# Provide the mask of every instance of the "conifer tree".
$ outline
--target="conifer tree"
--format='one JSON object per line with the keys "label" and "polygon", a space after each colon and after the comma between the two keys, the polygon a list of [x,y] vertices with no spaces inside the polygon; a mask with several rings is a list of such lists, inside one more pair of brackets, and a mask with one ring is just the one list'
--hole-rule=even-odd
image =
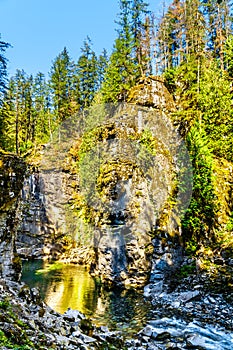
{"label": "conifer tree", "polygon": [[213,185],[213,156],[208,144],[208,137],[197,122],[192,127],[187,136],[186,140],[193,167],[193,183],[192,196],[189,208],[186,212],[182,222],[184,236],[189,239],[194,238],[196,242],[201,243],[201,240],[210,240],[213,233],[213,226],[216,207],[215,202],[215,197]]}
{"label": "conifer tree", "polygon": [[171,69],[180,65],[185,60],[189,59],[189,56],[194,55],[198,59],[202,56],[205,49],[205,36],[206,28],[205,19],[201,7],[200,0],[174,0],[169,7],[167,12],[162,18],[158,28],[157,39],[158,37],[158,50],[159,48],[158,57],[160,64],[161,70]]}
{"label": "conifer tree", "polygon": [[150,48],[149,50],[150,42],[149,29],[150,27],[148,13],[149,13],[148,8],[148,4],[143,0],[132,0],[131,9],[131,29],[133,40],[133,53],[135,57],[136,63],[139,67],[141,75],[145,73],[147,69],[147,63],[150,59]]}
{"label": "conifer tree", "polygon": [[5,42],[1,40],[1,34],[0,37],[0,101],[1,103],[5,90],[6,86],[7,70],[7,60],[5,56],[5,53],[6,49],[10,47],[10,44]]}
{"label": "conifer tree", "polygon": [[15,150],[15,136],[16,132],[15,127],[16,129],[15,120],[15,85],[13,79],[9,79],[8,87],[5,91],[1,108],[0,113],[0,147],[5,150],[14,152]]}
{"label": "conifer tree", "polygon": [[97,66],[98,84],[97,82],[98,89],[100,89],[104,80],[104,78],[108,64],[108,55],[106,50],[105,48],[101,54],[100,54],[98,58]]}
{"label": "conifer tree", "polygon": [[88,107],[91,103],[97,90],[98,86],[98,63],[97,58],[95,53],[92,49],[92,45],[91,41],[88,36],[84,41],[83,47],[81,49],[82,53],[78,60],[77,67],[77,72],[79,81],[80,101],[82,108]]}
{"label": "conifer tree", "polygon": [[66,46],[61,53],[57,56],[52,65],[50,73],[50,81],[49,81],[52,94],[53,105],[56,115],[58,122],[65,120],[66,118],[70,116],[71,90],[72,92],[72,76],[71,71],[72,63],[67,50]]}
{"label": "conifer tree", "polygon": [[35,135],[37,143],[43,142],[47,140],[49,136],[51,137],[54,128],[52,115],[51,108],[51,104],[48,85],[46,81],[43,73],[39,72],[36,76],[34,80],[33,89],[33,100],[35,119]]}
{"label": "conifer tree", "polygon": [[33,110],[32,97],[32,89],[33,77],[27,77],[26,73],[22,70],[17,70],[15,76],[11,78],[9,84],[8,89],[4,97],[2,112],[3,117],[5,121],[5,130],[7,135],[6,140],[7,149],[14,151],[18,154],[22,153],[31,145],[34,140],[35,134],[35,123]]}
{"label": "conifer tree", "polygon": [[133,35],[131,29],[131,22],[130,18],[131,14],[131,2],[128,0],[120,0],[120,9],[119,20],[117,23],[119,27],[117,31],[118,35],[117,39],[115,41],[113,50],[107,70],[102,88],[103,97],[106,102],[115,102],[119,100],[124,100],[130,87],[132,87],[136,80],[140,75],[140,70],[138,65],[137,65],[135,56],[133,55],[133,51],[135,47]]}
{"label": "conifer tree", "polygon": [[208,25],[208,30],[207,34],[208,38],[208,47],[212,54],[214,58],[219,58],[222,71],[224,68],[224,47],[226,40],[232,32],[232,25],[231,10],[232,2],[228,0],[203,0],[203,4]]}

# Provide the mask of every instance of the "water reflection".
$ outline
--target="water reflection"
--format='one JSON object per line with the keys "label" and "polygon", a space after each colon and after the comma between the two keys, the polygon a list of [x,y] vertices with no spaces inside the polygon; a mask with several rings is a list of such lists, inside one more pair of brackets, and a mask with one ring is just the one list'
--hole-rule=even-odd
{"label": "water reflection", "polygon": [[54,264],[49,264],[42,261],[37,261],[33,262],[25,262],[23,265],[23,273],[22,280],[27,283],[31,287],[38,287],[45,302],[56,311],[63,314],[68,308],[77,309],[81,312],[87,315],[91,315],[96,307],[98,299],[98,287],[95,281],[82,266],[76,267],[78,266],[58,263]]}
{"label": "water reflection", "polygon": [[104,290],[96,280],[89,275],[85,268],[81,266],[62,264],[49,264],[42,261],[35,261],[33,262],[24,262],[23,267],[23,273],[22,280],[27,283],[30,287],[38,287],[45,302],[56,311],[63,313],[69,308],[78,310],[91,318],[93,322],[99,325],[107,325],[112,329],[130,330],[136,331],[144,325],[148,316],[150,305],[146,303],[142,295],[133,291],[124,291],[116,290],[108,291]]}

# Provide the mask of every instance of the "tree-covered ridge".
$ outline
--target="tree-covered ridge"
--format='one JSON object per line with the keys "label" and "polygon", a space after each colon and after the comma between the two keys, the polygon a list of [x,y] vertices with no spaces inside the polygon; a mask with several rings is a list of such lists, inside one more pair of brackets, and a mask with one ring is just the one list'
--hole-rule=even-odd
{"label": "tree-covered ridge", "polygon": [[[104,49],[99,56],[94,52],[90,37],[85,38],[77,63],[73,61],[65,47],[52,63],[48,79],[40,72],[34,78],[19,69],[6,85],[6,64],[5,51],[9,44],[0,41],[0,85],[2,93],[0,115],[0,148],[23,155],[35,147],[50,140],[57,126],[72,115],[96,104],[123,101],[128,101],[130,89],[143,77],[154,74],[162,76],[176,103],[176,109],[173,113],[173,121],[186,141],[193,164],[194,182],[192,201],[183,222],[184,231],[189,235],[197,237],[212,237],[216,223],[214,218],[221,205],[215,191],[215,174],[219,172],[219,160],[233,161],[232,142],[233,138],[232,97],[233,61],[233,42],[232,5],[230,0],[173,0],[158,21],[144,0],[119,0],[119,12],[116,23],[117,29],[112,51],[109,55]],[[231,218],[228,223],[224,222],[218,230],[232,231],[232,205],[228,205],[228,211]]]}
{"label": "tree-covered ridge", "polygon": [[100,56],[94,52],[90,37],[86,38],[81,49],[81,54],[76,63],[73,61],[66,48],[53,60],[48,80],[40,71],[36,77],[28,76],[26,72],[19,70],[10,79],[6,90],[3,85],[4,93],[0,118],[2,126],[0,130],[0,146],[5,149],[22,155],[34,146],[47,141],[51,136],[55,128],[66,119],[75,113],[89,107],[92,103],[115,102],[126,98],[127,92],[142,74],[151,74],[150,40],[151,34],[151,22],[147,4],[142,0],[121,0],[119,4],[119,13],[117,19],[117,35],[110,58],[104,48]]}

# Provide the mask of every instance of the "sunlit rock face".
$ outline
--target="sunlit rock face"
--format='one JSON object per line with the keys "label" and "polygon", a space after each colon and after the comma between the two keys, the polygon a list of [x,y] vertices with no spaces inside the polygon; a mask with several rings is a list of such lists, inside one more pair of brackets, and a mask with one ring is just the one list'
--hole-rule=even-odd
{"label": "sunlit rock face", "polygon": [[[152,77],[146,78],[130,91],[129,98],[130,103],[122,103],[118,105],[108,105],[94,106],[88,111],[65,121],[53,139],[53,143],[44,147],[40,168],[26,180],[23,190],[23,220],[18,232],[18,252],[25,257],[40,257],[45,256],[56,259],[61,258],[66,261],[86,264],[93,275],[99,276],[105,283],[129,286],[144,286],[149,279],[151,271],[157,268],[152,261],[155,255],[154,237],[160,237],[165,248],[167,237],[179,237],[179,213],[189,201],[189,190],[180,188],[179,184],[185,180],[180,174],[188,157],[181,140],[174,129],[169,116],[176,107],[162,80]],[[163,265],[172,268],[176,265],[175,253],[169,255],[164,247]],[[77,244],[69,249],[62,244],[61,237],[71,237]]]}
{"label": "sunlit rock face", "polygon": [[[23,185],[20,208],[21,210],[21,221],[18,227],[16,244],[19,255],[23,258],[45,258],[57,260],[63,252],[63,246],[58,240],[67,235],[71,235],[74,218],[72,216],[72,210],[69,210],[68,205],[71,196],[69,185],[73,176],[64,173],[59,169],[49,167],[46,169],[33,169],[27,178],[25,178]],[[49,161],[47,166],[50,166]]]}
{"label": "sunlit rock face", "polygon": [[128,102],[132,103],[136,103],[137,105],[148,106],[159,110],[167,113],[168,114],[175,111],[176,107],[173,98],[165,86],[164,81],[161,77],[155,76],[148,77],[143,77],[136,86],[131,89],[128,96]]}
{"label": "sunlit rock face", "polygon": [[17,212],[18,206],[18,200],[21,189],[26,168],[24,162],[15,156],[1,153],[0,156],[0,276],[4,278],[13,278],[18,280],[21,272],[21,267],[20,260],[16,254],[15,244],[16,232],[19,217]]}
{"label": "sunlit rock face", "polygon": [[[87,205],[92,214],[91,220],[94,230],[94,246],[95,256],[92,266],[92,274],[99,275],[105,283],[129,286],[140,286],[145,285],[149,278],[152,267],[155,269],[152,259],[155,254],[154,237],[160,234],[165,246],[166,239],[170,236],[177,241],[175,237],[179,236],[179,225],[175,218],[175,211],[178,215],[180,210],[176,207],[180,193],[179,184],[179,171],[178,152],[185,152],[181,145],[181,141],[175,133],[169,120],[163,113],[162,109],[152,109],[129,104],[119,106],[112,117],[107,119],[105,123],[105,139],[100,134],[101,144],[98,151],[100,167],[96,179],[95,194],[86,192],[88,200]],[[168,254],[168,250],[164,250],[164,256],[157,259],[158,265],[165,267],[163,271],[175,268],[178,261],[176,253]],[[164,264],[160,263],[163,258]]]}

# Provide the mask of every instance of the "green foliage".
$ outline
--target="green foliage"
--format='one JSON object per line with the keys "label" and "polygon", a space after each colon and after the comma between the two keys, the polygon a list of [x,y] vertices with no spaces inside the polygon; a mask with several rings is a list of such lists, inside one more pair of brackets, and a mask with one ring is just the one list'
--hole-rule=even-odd
{"label": "green foliage", "polygon": [[229,220],[226,226],[226,230],[229,232],[233,232],[233,213],[232,211],[230,218],[229,216]]}
{"label": "green foliage", "polygon": [[107,67],[101,91],[104,97],[104,102],[116,102],[120,100],[124,100],[129,89],[134,85],[137,78],[138,77],[137,66],[132,59],[131,54],[132,50],[131,37],[121,38],[116,39],[113,52],[110,58],[110,62],[108,67]]}
{"label": "green foliage", "polygon": [[28,327],[22,320],[18,318],[18,313],[16,313],[14,309],[15,305],[11,305],[9,298],[5,297],[0,303],[0,313],[1,321],[8,323],[12,326],[6,334],[3,330],[0,330],[0,345],[8,348],[9,349],[16,349],[20,350],[33,349],[34,345],[27,336],[26,332],[25,332]]}
{"label": "green foliage", "polygon": [[183,220],[182,224],[186,237],[194,237],[198,240],[211,238],[215,211],[216,210],[215,203],[215,198],[213,184],[213,174],[212,153],[208,146],[207,138],[203,130],[201,129],[199,123],[194,125],[187,136],[187,143],[189,152],[193,167],[193,190],[190,205]]}
{"label": "green foliage", "polygon": [[0,131],[1,136],[0,139],[1,145],[5,150],[23,154],[37,144],[48,141],[48,139],[52,132],[54,127],[52,120],[49,103],[48,88],[43,74],[38,73],[35,80],[30,76],[29,78],[24,71],[17,70],[16,75],[10,79],[8,89],[5,94],[2,107],[0,114],[2,121],[3,127]]}
{"label": "green foliage", "polygon": [[185,250],[186,254],[192,257],[196,252],[198,247],[197,246],[197,242],[196,240],[192,238],[191,240],[190,238],[190,240],[186,242]]}
{"label": "green foliage", "polygon": [[233,117],[232,98],[231,83],[226,73],[221,71],[217,61],[206,62],[202,70],[202,75],[200,79],[200,83],[199,104],[198,109],[200,110],[201,118],[201,124],[204,129],[209,141],[210,146],[213,150],[214,156],[226,158],[226,159],[232,161],[233,159],[232,145],[233,131]]}
{"label": "green foliage", "polygon": [[0,103],[1,105],[3,95],[4,95],[6,89],[7,83],[6,85],[7,73],[7,59],[5,56],[5,52],[10,46],[10,44],[5,42],[1,40],[1,33],[0,36]]}
{"label": "green foliage", "polygon": [[72,92],[74,88],[74,81],[72,75],[73,64],[67,51],[66,46],[61,53],[57,56],[53,63],[50,73],[50,85],[53,95],[53,102],[58,120],[58,122],[61,122],[71,115],[70,107],[72,99]]}
{"label": "green foliage", "polygon": [[233,37],[231,34],[227,39],[225,43],[224,51],[225,55],[224,58],[224,62],[226,66],[226,68],[230,78],[232,79],[233,77]]}
{"label": "green foliage", "polygon": [[155,138],[150,130],[146,129],[141,132],[139,140],[140,142],[146,149],[151,155],[156,155],[156,151],[158,146],[156,138]]}
{"label": "green foliage", "polygon": [[3,299],[5,300],[0,301],[0,308],[4,310],[6,310],[10,307],[10,303],[8,298]]}
{"label": "green foliage", "polygon": [[[78,61],[77,66],[77,71],[79,83],[80,99],[81,106],[84,108],[89,107],[93,99],[98,87],[98,78],[101,79],[98,75],[98,61],[95,53],[92,49],[92,45],[91,41],[89,37],[87,37],[81,50],[82,53]],[[103,71],[105,69],[104,64],[104,55],[99,63],[101,65],[100,69]]]}
{"label": "green foliage", "polygon": [[232,149],[233,127],[233,111],[231,99],[231,83],[227,74],[221,70],[219,63],[215,60],[211,60],[203,59],[199,61],[192,55],[187,62],[183,62],[180,66],[175,69],[170,69],[166,71],[164,75],[166,80],[166,84],[168,88],[176,97],[179,107],[173,116],[175,122],[179,124],[180,131],[183,135],[187,134],[191,127],[197,122],[204,131],[208,139],[209,145],[213,150],[213,154],[218,157],[222,157],[232,161],[233,157]]}
{"label": "green foliage", "polygon": [[178,273],[180,278],[185,278],[195,273],[196,271],[196,266],[194,261],[192,264],[183,265],[180,269]]}
{"label": "green foliage", "polygon": [[[120,0],[120,11],[118,23],[119,27],[117,31],[119,35],[115,41],[112,55],[110,57],[110,62],[107,68],[101,90],[105,102],[116,102],[120,100],[125,100],[128,92],[131,87],[134,86],[138,78],[148,70],[148,64],[149,58],[144,55],[150,51],[150,49],[142,47],[142,29],[145,17],[147,13],[147,4],[141,0],[135,0],[132,2],[128,0]],[[147,39],[146,45],[149,46],[150,44]]]}

